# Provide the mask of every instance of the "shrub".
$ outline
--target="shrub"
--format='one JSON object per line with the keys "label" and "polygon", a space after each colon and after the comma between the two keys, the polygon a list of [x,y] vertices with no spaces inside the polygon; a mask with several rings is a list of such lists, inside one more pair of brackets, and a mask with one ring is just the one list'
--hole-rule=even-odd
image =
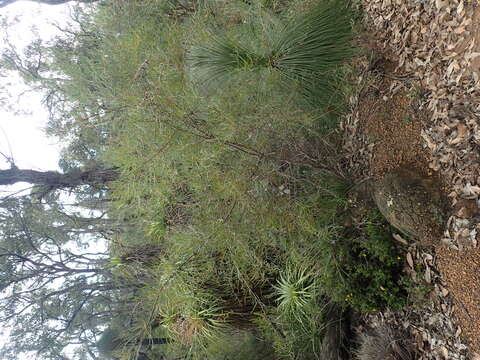
{"label": "shrub", "polygon": [[[154,288],[150,289],[152,301],[156,306],[153,309],[162,326],[166,329],[168,334],[180,344],[190,349],[201,348],[220,333],[227,327],[227,320],[228,314],[225,312],[220,303],[214,296],[200,289],[195,289],[181,279],[177,279],[173,282],[164,286],[161,294],[156,293]],[[160,283],[165,283],[165,279],[160,279]]]}
{"label": "shrub", "polygon": [[401,272],[402,266],[401,259],[392,241],[389,226],[375,214],[362,229],[349,232],[343,231],[339,228],[332,231],[332,236],[329,240],[318,244],[320,258],[322,262],[321,267],[320,280],[323,291],[335,300],[352,307],[359,311],[364,312],[376,311],[386,307],[396,309],[400,308],[406,304],[407,294],[404,284],[401,280]]}
{"label": "shrub", "polygon": [[[232,82],[256,81],[260,78],[262,82],[274,82],[291,94],[296,91],[311,105],[320,106],[327,112],[335,112],[337,107],[342,101],[337,81],[340,75],[338,71],[341,64],[353,55],[352,47],[351,14],[346,3],[341,0],[323,1],[312,7],[309,12],[294,19],[281,20],[266,13],[261,14],[260,19],[234,32],[220,35],[211,31],[209,35],[210,40],[207,44],[194,46],[189,55],[192,71],[203,86],[213,82],[220,85]],[[248,80],[250,74],[256,75]]]}
{"label": "shrub", "polygon": [[273,340],[274,346],[278,354],[286,358],[295,359],[317,359],[336,360],[344,358],[346,346],[346,332],[349,326],[343,310],[322,294],[318,278],[319,269],[315,266],[315,262],[310,259],[300,255],[294,246],[289,254],[289,259],[287,264],[280,274],[272,294],[276,301],[276,306],[271,308],[271,314],[263,319],[262,326]]}
{"label": "shrub", "polygon": [[342,309],[321,296],[316,297],[305,305],[301,314],[295,317],[287,316],[280,308],[274,309],[271,315],[263,317],[258,323],[260,327],[266,335],[272,342],[277,354],[282,358],[291,359],[305,359],[303,360],[315,359],[336,360],[345,359],[347,338],[347,332],[349,324]]}
{"label": "shrub", "polygon": [[280,275],[277,285],[274,286],[274,291],[273,295],[276,297],[277,307],[278,311],[286,318],[293,318],[297,321],[302,322],[306,314],[305,313],[308,303],[314,299],[316,292],[313,274],[308,272],[305,268],[295,268],[291,266],[285,269]]}

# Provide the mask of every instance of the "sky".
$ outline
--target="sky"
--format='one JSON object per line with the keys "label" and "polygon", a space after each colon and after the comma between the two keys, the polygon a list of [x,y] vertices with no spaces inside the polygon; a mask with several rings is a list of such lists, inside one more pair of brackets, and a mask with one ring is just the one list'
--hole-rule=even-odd
{"label": "sky", "polygon": [[[42,104],[42,93],[25,92],[28,88],[17,75],[13,74],[8,78],[0,78],[0,91],[7,89],[9,93],[17,95],[24,93],[21,97],[14,96],[14,108],[23,110],[27,113],[16,113],[0,107],[0,152],[8,156],[12,156],[17,167],[41,170],[58,170],[59,153],[62,146],[57,139],[46,137],[42,129],[46,124],[48,115],[46,109]],[[69,16],[69,5],[44,5],[29,1],[19,1],[0,10],[0,17],[10,20],[18,17],[18,22],[8,30],[10,35],[9,41],[19,48],[24,47],[35,37],[31,29],[32,25],[36,27],[39,35],[43,40],[48,40],[59,31],[50,24],[53,20],[63,28]],[[0,192],[15,192],[29,187],[29,184],[18,184],[8,187],[0,187]],[[107,246],[106,242],[95,242],[86,250],[105,251]],[[5,169],[9,167],[8,162],[0,156],[0,169]],[[2,329],[7,335],[9,330],[0,328],[0,342],[7,341],[1,335]],[[4,46],[3,36],[0,36],[0,53]],[[26,355],[25,360],[30,357]]]}
{"label": "sky", "polygon": [[[0,106],[0,152],[8,156],[13,156],[16,165],[20,168],[30,168],[40,170],[53,170],[58,169],[58,163],[60,144],[54,139],[47,139],[42,130],[47,120],[47,111],[41,102],[42,94],[29,92],[19,98],[15,97],[14,107],[27,110],[28,114],[16,114]],[[18,17],[18,22],[9,29],[10,42],[19,47],[27,45],[33,37],[32,25],[36,26],[41,37],[47,39],[52,37],[55,33],[55,28],[48,23],[54,18],[60,25],[67,17],[68,11],[65,5],[50,6],[38,4],[30,1],[19,1],[0,10],[0,16],[8,21]],[[0,78],[0,90],[6,90],[10,93],[17,95],[28,89],[22,82],[21,78],[13,74],[8,78]],[[0,192],[6,192],[17,191],[27,187],[26,184],[17,184],[13,186],[0,187]],[[5,159],[0,156],[0,169],[5,169],[10,166]],[[5,337],[9,330],[0,328],[0,333],[4,331],[4,336],[0,336],[0,342],[6,341]],[[0,39],[0,54],[4,48],[3,33]]]}
{"label": "sky", "polygon": [[[18,108],[27,110],[29,114],[15,114],[0,108],[0,151],[9,156],[13,155],[16,165],[20,168],[31,168],[39,170],[53,170],[58,169],[58,157],[61,146],[56,139],[48,138],[43,134],[42,129],[45,125],[47,120],[47,111],[41,103],[42,94],[29,92],[14,103]],[[43,39],[50,39],[57,31],[50,23],[54,21],[62,25],[68,17],[68,5],[44,5],[29,1],[19,1],[0,10],[0,16],[10,19],[18,17],[18,23],[9,30],[10,41],[17,46],[24,46],[29,43],[33,35],[31,28],[33,24],[37,27],[39,34]],[[20,94],[27,89],[18,76],[14,76],[10,79],[0,78],[0,88],[8,87],[9,91],[15,94]],[[0,159],[0,168],[4,169],[9,167],[4,159]],[[0,47],[0,52],[4,44],[2,40]]]}

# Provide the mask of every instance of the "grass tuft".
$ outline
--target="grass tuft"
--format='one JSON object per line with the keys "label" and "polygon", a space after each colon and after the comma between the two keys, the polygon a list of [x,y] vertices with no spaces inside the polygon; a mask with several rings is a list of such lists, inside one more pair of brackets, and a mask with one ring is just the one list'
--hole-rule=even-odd
{"label": "grass tuft", "polygon": [[361,333],[359,339],[359,347],[355,354],[355,360],[383,360],[387,359],[406,360],[415,360],[414,341],[403,331],[394,329],[390,326],[386,324],[382,324],[369,333]]}
{"label": "grass tuft", "polygon": [[313,275],[314,274],[308,273],[306,269],[290,267],[285,269],[280,275],[277,285],[274,286],[274,293],[277,303],[277,307],[280,313],[286,315],[287,317],[292,317],[300,321],[304,318],[306,309],[305,309],[309,302],[313,300],[315,295],[315,285]]}
{"label": "grass tuft", "polygon": [[[296,18],[276,19],[270,14],[262,14],[260,19],[248,25],[251,32],[248,37],[244,34],[234,33],[221,34],[210,32],[208,44],[194,46],[189,55],[192,71],[199,73],[200,83],[204,84],[215,83],[221,85],[232,81],[243,81],[236,75],[252,73],[264,73],[259,78],[263,81],[275,81],[287,92],[297,91],[310,105],[328,107],[326,111],[333,111],[332,107],[341,100],[341,92],[338,87],[339,69],[344,62],[353,56],[351,13],[344,0],[323,1],[312,7],[306,16],[304,14]],[[257,39],[246,43],[244,37]],[[334,103],[331,97],[335,97]]]}

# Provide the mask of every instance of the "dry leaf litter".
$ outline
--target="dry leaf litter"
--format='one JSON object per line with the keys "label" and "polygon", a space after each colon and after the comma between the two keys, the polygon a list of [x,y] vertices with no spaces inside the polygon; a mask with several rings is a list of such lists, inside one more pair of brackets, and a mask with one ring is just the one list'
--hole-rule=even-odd
{"label": "dry leaf litter", "polygon": [[[369,26],[377,40],[376,44],[397,63],[397,72],[408,79],[415,79],[426,92],[424,102],[420,105],[429,111],[429,117],[422,125],[423,146],[428,152],[428,165],[431,170],[439,173],[446,187],[452,211],[447,223],[441,242],[449,247],[438,247],[436,253],[410,247],[406,257],[411,276],[416,279],[419,275],[415,270],[420,263],[424,268],[423,281],[433,286],[429,305],[400,312],[386,312],[369,315],[370,323],[388,321],[409,330],[415,338],[421,359],[480,359],[480,265],[478,245],[480,226],[479,198],[480,190],[480,4],[461,0],[360,0]],[[358,79],[361,89],[358,95],[351,98],[352,111],[342,124],[345,132],[345,148],[348,154],[349,165],[358,176],[365,179],[374,176],[375,143],[361,129],[361,94],[368,76],[365,71]],[[390,94],[395,94],[406,82],[399,78],[389,85]],[[469,341],[470,349],[464,344],[465,339]]]}

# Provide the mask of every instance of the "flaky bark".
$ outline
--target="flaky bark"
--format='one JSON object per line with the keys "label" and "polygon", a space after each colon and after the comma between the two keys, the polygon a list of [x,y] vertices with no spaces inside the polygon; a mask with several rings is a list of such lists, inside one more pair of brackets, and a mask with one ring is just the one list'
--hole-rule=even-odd
{"label": "flaky bark", "polygon": [[77,170],[67,173],[62,173],[54,171],[40,171],[28,169],[20,169],[13,167],[6,170],[0,170],[0,185],[12,185],[19,182],[25,182],[34,185],[41,185],[51,189],[55,189],[74,188],[78,186],[85,185],[97,186],[105,184],[118,178],[118,170],[115,168],[109,168],[105,169],[101,168],[97,168],[83,171]]}

